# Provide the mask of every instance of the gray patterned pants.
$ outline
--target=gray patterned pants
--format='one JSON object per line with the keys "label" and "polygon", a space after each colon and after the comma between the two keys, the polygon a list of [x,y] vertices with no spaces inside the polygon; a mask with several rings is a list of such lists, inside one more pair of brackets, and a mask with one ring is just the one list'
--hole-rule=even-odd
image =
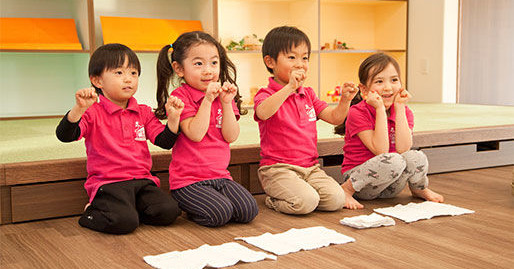
{"label": "gray patterned pants", "polygon": [[411,189],[425,189],[428,185],[427,170],[428,172],[428,161],[426,156],[422,151],[411,150],[401,154],[395,153],[387,153],[378,155],[344,173],[343,176],[344,181],[350,179],[356,192],[354,196],[360,199],[367,200],[378,198],[388,198],[395,197],[405,188],[407,181]]}

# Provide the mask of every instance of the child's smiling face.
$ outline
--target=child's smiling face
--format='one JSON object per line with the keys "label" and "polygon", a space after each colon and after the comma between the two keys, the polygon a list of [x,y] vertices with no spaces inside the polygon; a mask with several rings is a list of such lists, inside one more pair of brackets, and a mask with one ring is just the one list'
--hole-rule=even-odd
{"label": "child's smiling face", "polygon": [[389,109],[394,102],[394,99],[402,87],[399,75],[393,64],[389,63],[385,69],[372,78],[367,81],[366,85],[361,85],[361,90],[365,98],[369,91],[374,91],[378,93],[378,95],[382,97],[385,108]]}
{"label": "child's smiling face", "polygon": [[178,63],[174,62],[173,67],[176,73],[186,81],[189,85],[198,90],[205,91],[210,82],[218,82],[220,70],[220,62],[217,48],[213,44],[207,43],[200,43],[191,47],[182,63]]}
{"label": "child's smiling face", "polygon": [[303,70],[306,74],[308,70],[309,56],[309,51],[306,43],[301,43],[300,45],[291,48],[289,52],[280,52],[275,60],[271,58],[267,61],[266,65],[273,70],[274,79],[280,84],[284,85],[288,84],[290,76],[292,70],[296,70],[298,69]]}

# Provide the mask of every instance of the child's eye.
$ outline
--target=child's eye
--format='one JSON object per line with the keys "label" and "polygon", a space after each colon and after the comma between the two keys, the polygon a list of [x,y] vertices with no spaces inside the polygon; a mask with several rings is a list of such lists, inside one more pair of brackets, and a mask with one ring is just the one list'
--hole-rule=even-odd
{"label": "child's eye", "polygon": [[397,78],[393,78],[392,81],[394,82],[398,82],[400,80]]}
{"label": "child's eye", "polygon": [[192,65],[197,66],[201,66],[202,64],[202,62],[196,62]]}
{"label": "child's eye", "polygon": [[380,84],[384,81],[380,80],[376,80],[375,82],[376,84]]}
{"label": "child's eye", "polygon": [[291,59],[293,60],[297,57],[293,56],[288,56],[288,59]]}
{"label": "child's eye", "polygon": [[212,65],[217,65],[218,63],[218,61],[214,61],[213,60]]}
{"label": "child's eye", "polygon": [[139,74],[138,73],[137,71],[132,71],[131,74],[135,76]]}
{"label": "child's eye", "polygon": [[304,61],[309,61],[309,57],[305,56],[303,58]]}
{"label": "child's eye", "polygon": [[115,74],[120,75],[122,74],[122,71],[115,71]]}

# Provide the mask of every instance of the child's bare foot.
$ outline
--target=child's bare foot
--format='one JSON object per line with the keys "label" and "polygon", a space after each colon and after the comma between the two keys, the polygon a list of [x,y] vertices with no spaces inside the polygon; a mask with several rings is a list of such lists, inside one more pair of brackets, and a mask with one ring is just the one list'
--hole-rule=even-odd
{"label": "child's bare foot", "polygon": [[441,195],[427,188],[426,188],[422,190],[416,189],[411,189],[411,192],[414,197],[418,197],[424,199],[428,201],[437,202],[441,203],[444,202],[444,197]]}
{"label": "child's bare foot", "polygon": [[345,207],[349,209],[361,209],[365,207],[357,201],[357,200],[353,198],[353,193],[354,195],[355,191],[350,181],[351,180],[348,180],[341,185],[345,193],[345,199],[346,199],[344,208]]}

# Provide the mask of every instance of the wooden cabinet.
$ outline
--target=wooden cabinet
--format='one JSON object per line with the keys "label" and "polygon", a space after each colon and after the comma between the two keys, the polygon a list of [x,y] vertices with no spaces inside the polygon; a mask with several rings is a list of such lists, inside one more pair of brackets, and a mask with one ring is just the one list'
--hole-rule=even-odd
{"label": "wooden cabinet", "polygon": [[[74,105],[73,93],[78,89],[89,86],[87,67],[90,52],[104,43],[101,16],[175,20],[199,20],[204,30],[219,39],[224,46],[232,40],[237,41],[246,36],[255,34],[259,38],[264,38],[267,32],[276,26],[289,25],[298,27],[309,36],[312,48],[308,77],[305,85],[313,88],[321,99],[332,102],[326,93],[345,81],[358,82],[357,75],[359,63],[365,58],[376,51],[385,51],[393,55],[400,63],[402,70],[402,78],[405,82],[407,51],[407,1],[357,0],[180,0],[148,0],[144,1],[130,0],[111,1],[89,0],[4,0],[1,5],[2,17],[21,18],[69,18],[75,21],[78,38],[83,48],[79,51],[51,50],[1,50],[0,95],[0,118],[61,115]],[[229,51],[229,56],[236,64],[238,75],[237,80],[245,105],[252,106],[252,96],[258,88],[267,85],[268,73],[262,61],[262,56],[259,50],[247,51]],[[155,107],[156,67],[157,50],[136,50],[143,66],[138,91],[135,96],[139,102]],[[334,41],[344,43],[350,49],[334,49]],[[171,39],[172,34],[163,31],[162,35]],[[135,38],[143,33],[134,33]]]}

